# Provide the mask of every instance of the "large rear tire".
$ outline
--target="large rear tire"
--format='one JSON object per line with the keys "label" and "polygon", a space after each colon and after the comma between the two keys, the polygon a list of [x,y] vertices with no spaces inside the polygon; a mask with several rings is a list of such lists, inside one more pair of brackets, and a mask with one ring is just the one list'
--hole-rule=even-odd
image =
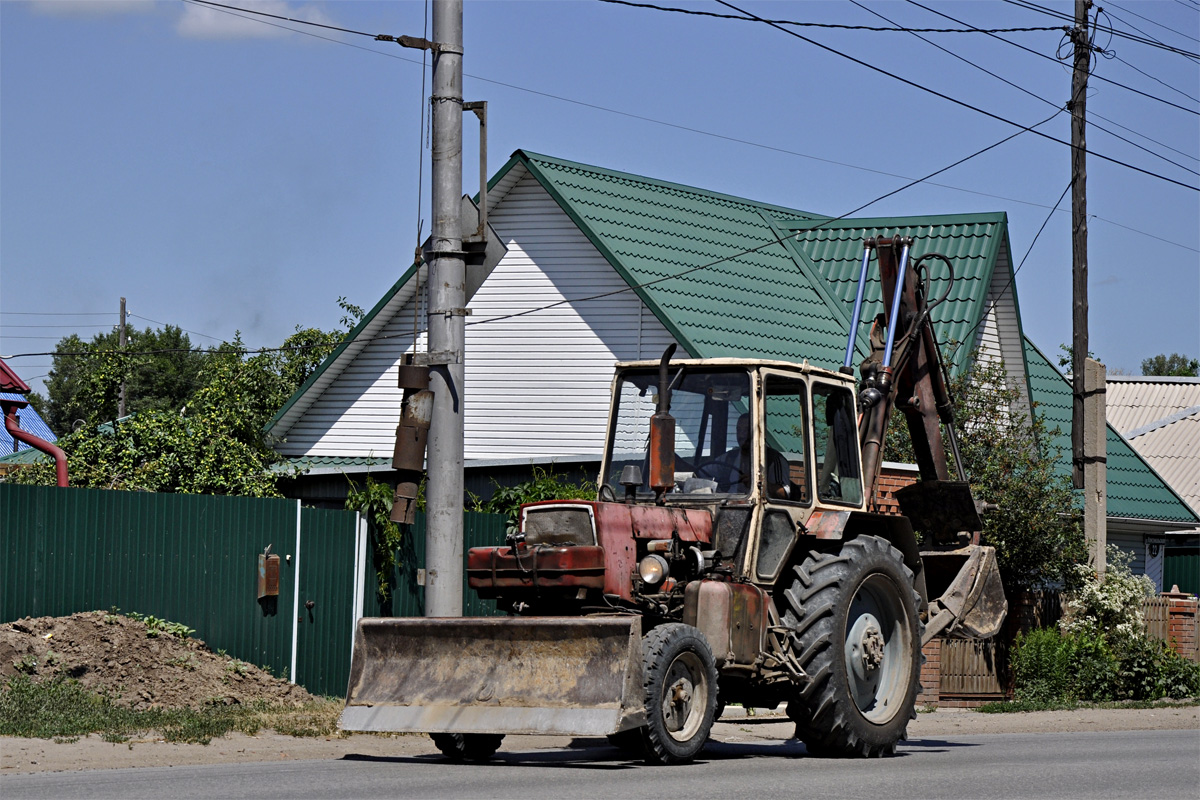
{"label": "large rear tire", "polygon": [[434,733],[430,735],[437,748],[450,760],[459,762],[466,761],[485,762],[491,759],[505,737],[501,734],[484,734]]}
{"label": "large rear tire", "polygon": [[643,640],[645,704],[647,723],[643,730],[646,761],[657,764],[679,764],[692,761],[707,741],[713,724],[717,702],[717,673],[711,649],[703,634],[694,627],[678,623],[668,623],[652,629]]}
{"label": "large rear tire", "polygon": [[784,593],[784,621],[792,630],[801,665],[811,680],[789,703],[788,714],[797,724],[796,734],[812,754],[848,757],[874,757],[893,754],[897,742],[905,738],[908,722],[915,717],[915,699],[919,689],[921,625],[912,572],[904,565],[902,555],[885,540],[874,536],[861,536],[844,543],[839,554],[812,552],[802,563],[793,567],[791,585]]}

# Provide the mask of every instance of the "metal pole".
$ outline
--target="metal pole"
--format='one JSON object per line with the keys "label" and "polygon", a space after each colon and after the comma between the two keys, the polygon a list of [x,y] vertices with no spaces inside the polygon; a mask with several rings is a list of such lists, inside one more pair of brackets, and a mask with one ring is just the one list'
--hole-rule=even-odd
{"label": "metal pole", "polygon": [[462,616],[463,569],[463,450],[465,271],[460,222],[462,186],[462,62],[463,0],[433,0],[433,40],[435,44],[432,79],[432,252],[429,273],[428,335],[431,389],[435,398],[428,442],[425,609],[426,617]]}
{"label": "metal pole", "polygon": [[[127,341],[126,334],[126,298],[121,296],[120,301],[119,350],[123,353]],[[122,377],[118,393],[118,411],[117,415],[118,419],[125,417],[126,407],[126,386],[124,377]],[[124,369],[122,365],[122,373],[124,373]]]}

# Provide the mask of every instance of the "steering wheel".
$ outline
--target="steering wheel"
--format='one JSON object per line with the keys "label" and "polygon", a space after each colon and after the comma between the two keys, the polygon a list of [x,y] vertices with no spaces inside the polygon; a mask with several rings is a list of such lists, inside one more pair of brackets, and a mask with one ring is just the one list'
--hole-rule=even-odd
{"label": "steering wheel", "polygon": [[718,485],[719,491],[722,487],[726,490],[737,486],[742,477],[740,469],[736,467],[714,459],[697,467],[693,476],[715,481]]}

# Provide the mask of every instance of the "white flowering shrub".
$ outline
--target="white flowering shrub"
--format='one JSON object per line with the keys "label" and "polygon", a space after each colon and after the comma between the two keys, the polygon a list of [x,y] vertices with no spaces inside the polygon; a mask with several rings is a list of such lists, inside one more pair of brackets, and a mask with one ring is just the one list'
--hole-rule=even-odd
{"label": "white flowering shrub", "polygon": [[1142,601],[1156,592],[1153,581],[1146,575],[1133,575],[1130,568],[1133,556],[1110,544],[1107,549],[1107,570],[1101,577],[1088,565],[1076,565],[1080,580],[1079,588],[1066,599],[1061,627],[1066,633],[1101,635],[1112,641],[1125,641],[1144,636],[1144,622],[1141,611]]}

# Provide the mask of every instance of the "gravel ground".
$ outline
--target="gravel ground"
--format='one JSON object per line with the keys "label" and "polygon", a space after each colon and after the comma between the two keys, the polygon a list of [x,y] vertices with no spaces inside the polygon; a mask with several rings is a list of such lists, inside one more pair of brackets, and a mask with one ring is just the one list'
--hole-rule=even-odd
{"label": "gravel ground", "polygon": [[[314,759],[338,759],[350,756],[404,756],[433,755],[437,752],[426,735],[387,736],[360,734],[339,738],[296,738],[265,732],[257,736],[231,735],[206,745],[166,743],[160,740],[143,740],[112,745],[93,735],[72,743],[0,737],[0,775],[24,773],[133,767],[153,767]],[[1147,709],[1089,709],[1069,711],[987,714],[964,710],[941,710],[919,714],[908,730],[910,739],[952,739],[956,736],[1016,733],[1054,733],[1072,731],[1122,731],[1180,729],[1200,731],[1200,706],[1184,706]],[[782,716],[766,712],[750,717],[730,708],[714,728],[713,738],[723,742],[751,743],[784,741],[792,735],[793,726]],[[573,740],[567,737],[537,736],[509,736],[501,750],[532,750],[603,744],[603,739]]]}

